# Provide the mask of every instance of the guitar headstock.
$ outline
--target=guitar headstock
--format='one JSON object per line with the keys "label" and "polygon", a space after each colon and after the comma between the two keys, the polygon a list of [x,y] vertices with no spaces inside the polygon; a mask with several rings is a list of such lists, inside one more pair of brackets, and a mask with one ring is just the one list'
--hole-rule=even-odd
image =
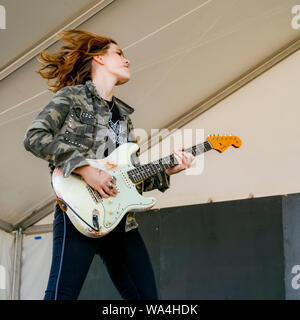
{"label": "guitar headstock", "polygon": [[206,140],[209,141],[214,150],[216,150],[221,153],[221,152],[225,151],[228,147],[233,146],[236,148],[239,148],[242,144],[241,140],[239,137],[235,136],[217,136],[213,135],[207,137]]}

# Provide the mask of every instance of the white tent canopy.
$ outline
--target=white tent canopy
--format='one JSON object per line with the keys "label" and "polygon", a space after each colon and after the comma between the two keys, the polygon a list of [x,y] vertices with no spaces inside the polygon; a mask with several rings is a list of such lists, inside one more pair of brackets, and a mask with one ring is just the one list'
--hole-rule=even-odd
{"label": "white tent canopy", "polygon": [[[292,7],[298,4],[296,0],[205,0],[163,0],[110,0],[94,1],[90,0],[40,1],[38,7],[35,0],[20,1],[5,0],[1,2],[6,12],[6,29],[0,30],[0,93],[1,179],[0,208],[0,229],[5,230],[0,235],[0,265],[4,265],[9,274],[6,278],[11,281],[6,285],[12,289],[4,295],[4,299],[20,297],[21,262],[23,234],[27,235],[51,231],[54,198],[46,162],[36,158],[23,148],[24,133],[34,117],[49,101],[53,95],[47,89],[45,81],[35,72],[39,66],[35,57],[44,49],[53,52],[63,44],[56,41],[55,35],[62,29],[80,28],[111,37],[117,41],[131,62],[131,81],[118,88],[114,94],[136,109],[132,116],[135,127],[145,129],[149,134],[152,128],[169,129],[197,127],[202,120],[205,124],[202,128],[219,128],[205,122],[205,116],[212,118],[222,127],[221,116],[226,117],[225,109],[230,110],[229,102],[236,106],[234,101],[226,99],[235,92],[240,92],[240,101],[250,97],[249,108],[243,111],[260,116],[261,111],[252,103],[259,93],[259,86],[247,96],[241,88],[274,66],[279,66],[300,48],[299,30],[292,29]],[[158,205],[167,206],[178,198],[175,187],[172,194],[164,194],[164,199],[159,195]],[[199,197],[195,193],[192,198],[185,198],[188,203],[199,203]],[[142,152],[148,149],[145,139],[141,144]],[[232,193],[223,197],[229,199],[236,198]],[[285,193],[298,191],[292,187]],[[22,276],[22,282],[26,283],[28,278]],[[254,192],[260,188],[254,184]],[[219,119],[213,111],[218,110]],[[232,121],[229,128],[235,128]],[[289,91],[294,92],[292,84]],[[272,75],[276,78],[276,69]],[[248,123],[248,129],[254,124]],[[271,80],[265,79],[264,84]]]}

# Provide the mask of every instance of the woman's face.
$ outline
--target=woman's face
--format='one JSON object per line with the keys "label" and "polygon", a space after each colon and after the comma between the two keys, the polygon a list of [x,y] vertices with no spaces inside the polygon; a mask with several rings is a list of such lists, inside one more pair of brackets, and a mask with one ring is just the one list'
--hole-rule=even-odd
{"label": "woman's face", "polygon": [[101,65],[105,71],[107,73],[111,75],[116,77],[117,80],[116,85],[120,85],[125,83],[129,81],[130,79],[130,72],[129,68],[130,62],[129,60],[125,58],[123,52],[118,45],[111,43],[109,48],[106,54],[101,56],[97,56],[96,58]]}

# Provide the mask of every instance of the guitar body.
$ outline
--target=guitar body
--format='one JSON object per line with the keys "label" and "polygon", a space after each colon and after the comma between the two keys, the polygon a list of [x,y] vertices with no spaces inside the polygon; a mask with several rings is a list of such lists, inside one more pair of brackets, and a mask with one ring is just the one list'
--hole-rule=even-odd
{"label": "guitar body", "polygon": [[128,211],[141,211],[150,209],[155,203],[156,199],[152,197],[145,197],[139,194],[134,183],[129,178],[127,172],[135,168],[132,164],[131,159],[131,155],[137,151],[139,146],[133,143],[125,143],[120,146],[111,153],[108,157],[99,160],[87,159],[89,165],[107,172],[116,179],[116,186],[118,190],[118,194],[114,197],[102,198],[98,192],[90,187],[79,175],[73,174],[65,178],[61,169],[56,168],[53,173],[52,178],[52,185],[62,210],[66,212],[72,223],[80,232],[89,237],[96,238],[104,236],[113,230]]}

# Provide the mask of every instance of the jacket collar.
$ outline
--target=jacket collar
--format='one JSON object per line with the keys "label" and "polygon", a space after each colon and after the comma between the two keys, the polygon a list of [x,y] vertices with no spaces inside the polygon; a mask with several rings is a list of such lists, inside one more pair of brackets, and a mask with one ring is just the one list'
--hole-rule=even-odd
{"label": "jacket collar", "polygon": [[[100,96],[98,92],[94,83],[90,80],[89,80],[85,82],[85,84],[90,92],[92,96],[96,97],[100,101],[100,105],[107,108],[107,105],[103,98]],[[121,115],[125,115],[132,114],[134,111],[134,109],[121,100],[115,97],[112,97],[115,99],[115,103],[118,107],[121,114]]]}

